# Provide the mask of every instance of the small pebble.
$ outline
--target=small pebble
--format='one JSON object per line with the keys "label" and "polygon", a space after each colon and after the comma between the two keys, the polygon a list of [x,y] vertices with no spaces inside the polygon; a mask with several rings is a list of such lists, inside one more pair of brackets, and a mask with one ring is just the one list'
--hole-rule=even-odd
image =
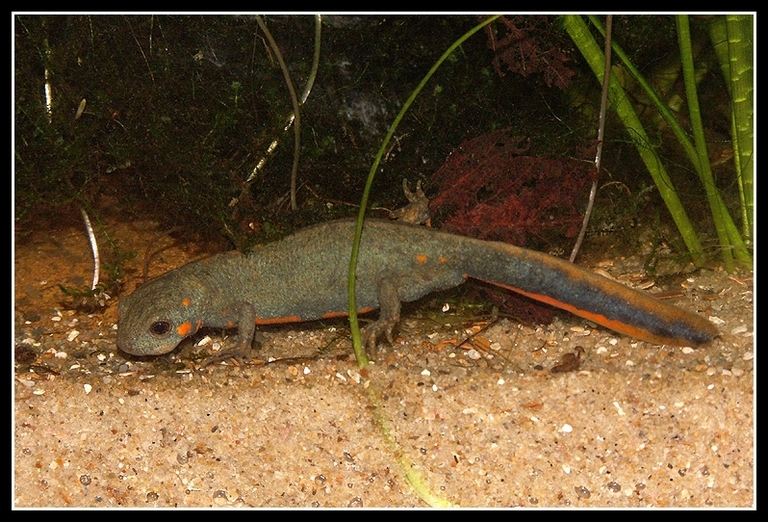
{"label": "small pebble", "polygon": [[576,494],[579,498],[588,499],[591,495],[590,490],[583,486],[578,486],[573,488]]}

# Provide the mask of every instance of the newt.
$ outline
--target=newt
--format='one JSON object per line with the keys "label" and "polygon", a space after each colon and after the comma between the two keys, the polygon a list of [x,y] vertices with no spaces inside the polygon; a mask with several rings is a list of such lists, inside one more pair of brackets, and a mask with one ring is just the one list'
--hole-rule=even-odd
{"label": "newt", "polygon": [[[357,266],[357,305],[360,313],[380,309],[379,319],[363,328],[363,340],[368,348],[375,347],[378,338],[385,334],[389,341],[400,316],[401,302],[412,302],[431,292],[452,288],[471,278],[491,283],[565,310],[613,330],[652,343],[694,347],[710,342],[719,331],[704,317],[682,309],[550,255],[499,242],[480,240],[399,222],[372,219],[365,222]],[[152,279],[119,301],[117,344],[126,353],[143,356],[165,354],[203,327],[238,328],[237,352],[248,353],[257,325],[313,320],[348,315],[347,281],[351,247],[356,225],[353,220],[336,220],[307,228],[276,242],[257,247],[246,255],[234,250],[190,263]]]}

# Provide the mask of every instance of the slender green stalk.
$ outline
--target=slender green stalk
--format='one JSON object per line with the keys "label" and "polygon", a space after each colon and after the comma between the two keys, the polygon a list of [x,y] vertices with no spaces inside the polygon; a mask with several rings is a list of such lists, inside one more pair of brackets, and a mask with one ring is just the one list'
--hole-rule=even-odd
{"label": "slender green stalk", "polygon": [[717,196],[717,192],[708,156],[701,115],[696,84],[691,43],[689,19],[687,15],[676,15],[676,21],[686,95],[689,115],[694,136],[695,145],[698,155],[698,162],[701,176],[710,206],[717,234],[722,248],[725,269],[731,273],[734,267],[732,250],[728,248],[730,244],[723,220],[724,206]]}
{"label": "slender green stalk", "polygon": [[[356,231],[352,247],[348,284],[349,315],[353,347],[358,365],[362,368],[367,365],[369,361],[362,343],[357,317],[357,310],[355,290],[356,284],[356,269],[365,213],[374,177],[388,144],[398,125],[413,102],[442,63],[466,40],[478,31],[499,17],[493,16],[477,25],[451,45],[448,49],[432,67],[406,101],[390,128],[381,145],[369,173],[361,201]],[[433,493],[415,470],[414,466],[394,437],[387,421],[382,414],[378,392],[371,386],[367,388],[367,393],[375,412],[375,416],[384,436],[406,477],[407,481],[422,500],[432,507],[453,507],[450,502]]]}
{"label": "slender green stalk", "polygon": [[380,393],[377,388],[369,383],[369,386],[365,388],[369,400],[372,406],[372,410],[376,421],[380,428],[385,440],[390,447],[391,453],[397,461],[404,473],[407,481],[417,495],[427,504],[431,507],[438,507],[442,508],[457,507],[449,501],[433,493],[417,471],[414,464],[408,457],[404,449],[400,446],[392,432],[391,428],[388,421],[383,414],[383,410],[380,399]]}
{"label": "slender green stalk", "polygon": [[[615,40],[612,45],[614,51],[634,80],[641,86],[669,127],[682,147],[702,182],[706,185],[698,151],[696,147],[670,109],[662,100],[637,69]],[[719,192],[715,190],[715,196],[717,200],[717,205],[722,211],[720,216],[722,224],[729,238],[724,248],[731,248],[737,259],[747,264],[751,264],[752,260],[744,240],[726,207]],[[604,35],[604,29],[599,19],[594,16],[590,16],[590,21]],[[725,39],[725,27],[723,27],[722,36],[723,42]],[[720,39],[713,36],[712,38],[716,43]],[[749,145],[750,151],[752,142],[750,136]],[[751,100],[749,106],[751,111]]]}
{"label": "slender green stalk", "polygon": [[751,241],[752,235],[754,205],[753,122],[754,118],[753,91],[753,15],[727,15],[714,17],[710,27],[710,36],[720,63],[722,71],[731,95],[732,107],[732,139],[742,213],[742,230],[745,238]]}
{"label": "slender green stalk", "polygon": [[752,238],[754,203],[754,190],[753,177],[754,173],[753,154],[753,120],[754,116],[753,93],[754,88],[753,79],[753,28],[752,15],[727,15],[727,20],[729,51],[731,67],[730,74],[735,125],[735,137],[738,144],[739,172],[743,187],[745,207],[745,237]]}
{"label": "slender green stalk", "polygon": [[355,291],[356,279],[356,270],[359,248],[366,209],[374,177],[386,149],[398,125],[413,102],[442,63],[465,41],[474,34],[498,18],[501,15],[494,15],[478,24],[451,45],[432,67],[414,90],[404,104],[401,110],[393,122],[381,145],[370,170],[361,200],[356,231],[352,247],[348,283],[348,302],[351,333],[356,360],[360,367],[366,366],[369,361],[361,342],[361,336],[358,321]]}
{"label": "slender green stalk", "polygon": [[[655,150],[650,145],[650,141],[628,97],[615,75],[611,75],[609,97],[612,104],[630,136],[653,179],[691,255],[693,262],[700,267],[704,261],[701,244],[669,177]],[[580,15],[565,15],[563,19],[565,28],[591,68],[599,81],[603,81],[604,54],[588,30]]]}

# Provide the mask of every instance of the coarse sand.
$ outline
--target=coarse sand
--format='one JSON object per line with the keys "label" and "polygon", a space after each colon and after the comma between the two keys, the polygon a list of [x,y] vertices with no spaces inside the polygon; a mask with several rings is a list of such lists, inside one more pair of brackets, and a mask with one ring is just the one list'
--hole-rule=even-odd
{"label": "coarse sand", "polygon": [[[708,315],[723,334],[710,345],[696,349],[650,345],[606,330],[564,313],[550,325],[530,328],[510,319],[469,318],[442,309],[441,296],[405,308],[396,343],[380,345],[376,363],[361,371],[355,363],[345,321],[270,327],[259,334],[261,346],[245,366],[230,360],[203,367],[201,358],[219,346],[232,347],[233,339],[216,330],[169,355],[142,359],[122,354],[115,345],[116,303],[92,315],[63,309],[58,285],[89,284],[89,247],[81,231],[75,228],[17,239],[15,258],[15,363],[13,393],[13,507],[419,507],[451,505],[466,507],[755,507],[754,357],[752,273],[703,269],[675,279],[679,306]],[[152,269],[156,274],[195,257],[174,247],[160,254],[165,263]],[[619,279],[632,269],[632,259],[611,262],[606,270]],[[115,230],[123,245],[140,252],[144,245],[125,231]],[[562,356],[579,353],[584,352],[571,368]]]}

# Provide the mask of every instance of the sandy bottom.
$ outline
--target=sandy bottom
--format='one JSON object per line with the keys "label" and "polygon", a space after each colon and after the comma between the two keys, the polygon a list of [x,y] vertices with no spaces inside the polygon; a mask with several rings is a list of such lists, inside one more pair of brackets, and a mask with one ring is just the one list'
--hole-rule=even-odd
{"label": "sandy bottom", "polygon": [[[753,306],[751,272],[733,276],[707,269],[682,280],[684,296],[674,302],[691,310],[706,310],[724,335],[709,346],[697,349],[658,347],[599,329],[568,315],[536,330],[504,318],[490,324],[441,312],[441,303],[429,301],[407,309],[395,346],[381,346],[377,363],[361,372],[352,357],[345,322],[268,328],[261,336],[262,347],[246,367],[226,362],[202,368],[199,359],[220,344],[227,348],[234,343],[215,330],[201,347],[187,346],[170,355],[147,359],[127,357],[115,348],[115,303],[105,313],[89,315],[61,309],[57,284],[89,279],[89,250],[80,230],[26,242],[16,250],[14,429],[13,506],[130,507],[399,507],[439,505],[511,507],[752,507],[756,504],[754,476],[754,387]],[[578,367],[559,374],[550,371],[579,346],[585,348]],[[176,265],[185,259],[167,253]]]}

